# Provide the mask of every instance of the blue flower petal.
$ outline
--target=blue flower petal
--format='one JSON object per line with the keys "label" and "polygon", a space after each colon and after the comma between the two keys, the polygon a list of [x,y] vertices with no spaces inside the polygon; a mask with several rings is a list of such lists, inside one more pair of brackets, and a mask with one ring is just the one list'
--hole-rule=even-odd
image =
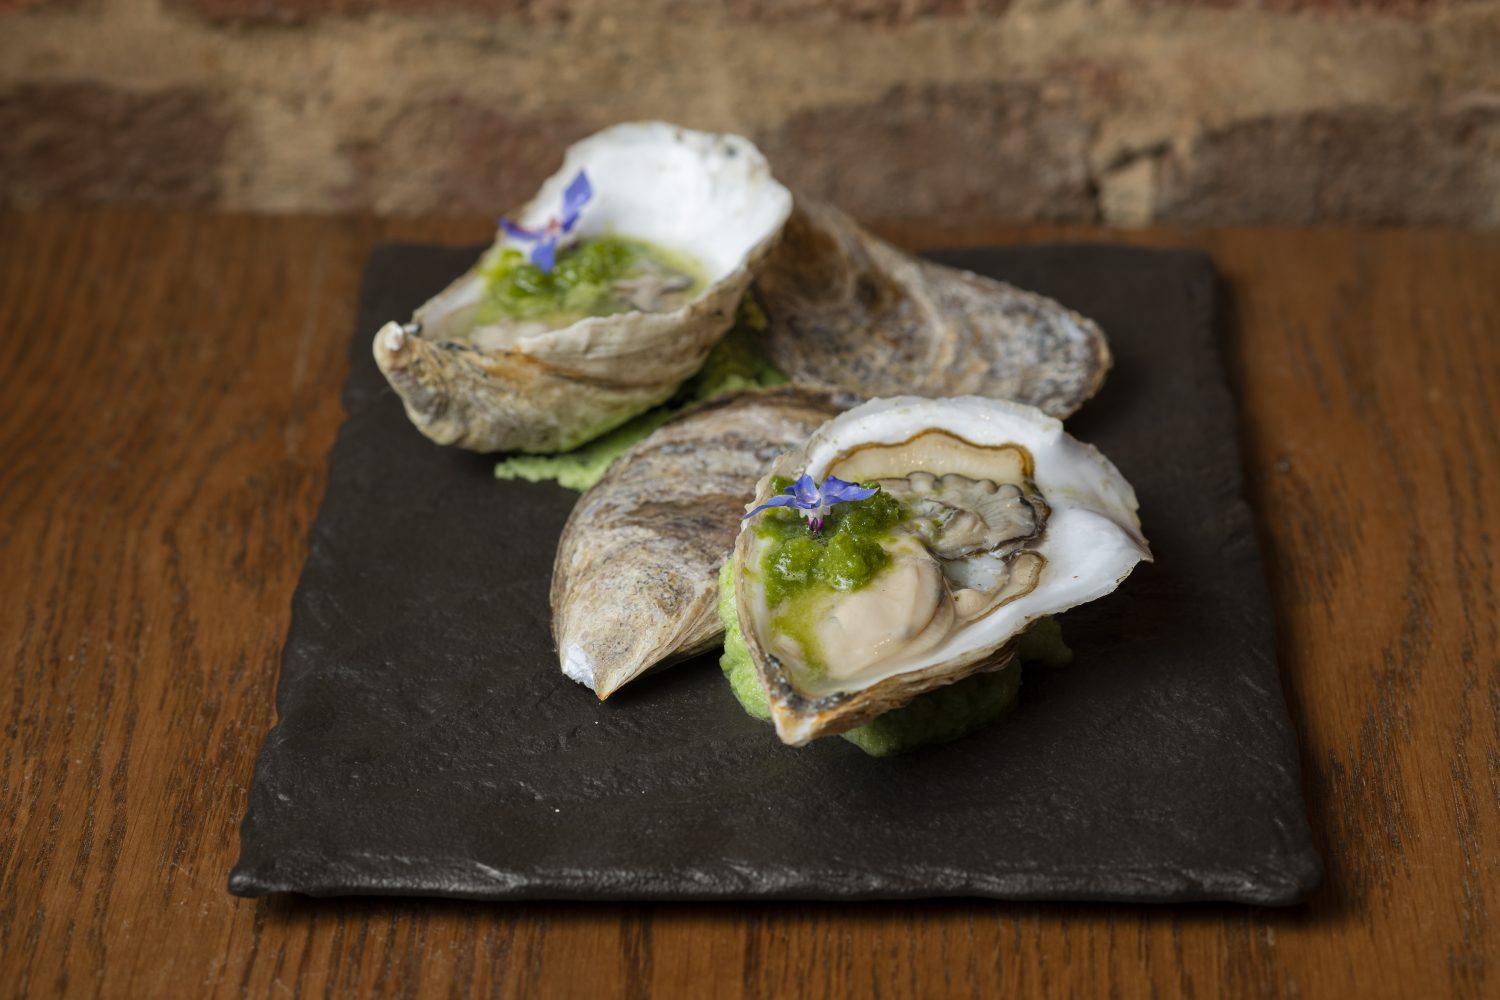
{"label": "blue flower petal", "polygon": [[819,506],[823,501],[818,487],[810,475],[805,473],[786,491],[793,494],[796,498],[798,506],[809,509]]}
{"label": "blue flower petal", "polygon": [[[809,475],[805,473],[793,485],[784,488],[784,492],[744,515],[743,520],[771,507],[793,507],[805,510],[815,510],[844,502],[867,499],[878,492],[878,488],[867,488],[829,476],[821,489]],[[821,529],[823,518],[812,518],[811,525],[814,532]]]}
{"label": "blue flower petal", "polygon": [[878,490],[874,488],[865,488],[851,482],[847,482],[834,477],[829,477],[822,486],[822,496],[826,502],[833,503],[864,500],[874,495]]}
{"label": "blue flower petal", "polygon": [[565,230],[571,228],[582,208],[593,196],[592,186],[585,172],[581,169],[564,192],[562,203],[562,219]]}
{"label": "blue flower petal", "polygon": [[772,507],[781,507],[796,506],[797,502],[791,495],[779,495],[771,499],[766,503],[755,508],[743,516],[742,520],[747,519],[762,511]]}
{"label": "blue flower petal", "polygon": [[544,272],[551,273],[555,262],[555,253],[557,242],[555,238],[542,238],[533,248],[530,254],[531,261]]}

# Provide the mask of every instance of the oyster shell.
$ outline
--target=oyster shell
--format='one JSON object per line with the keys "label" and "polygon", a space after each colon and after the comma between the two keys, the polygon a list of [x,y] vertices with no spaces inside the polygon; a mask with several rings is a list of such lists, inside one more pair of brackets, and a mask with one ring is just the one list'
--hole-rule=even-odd
{"label": "oyster shell", "polygon": [[671,275],[623,291],[636,308],[610,315],[590,316],[556,329],[530,321],[478,319],[489,281],[481,268],[491,255],[516,245],[505,232],[475,267],[417,310],[410,324],[388,323],[376,334],[373,349],[378,365],[400,397],[412,422],[433,441],[479,451],[518,450],[544,453],[570,449],[668,398],[678,384],[698,370],[714,343],[728,328],[755,269],[774,244],[791,209],[791,196],[774,178],[759,151],[744,138],[693,131],[657,122],[619,125],[570,146],[562,167],[517,215],[520,225],[541,229],[559,205],[564,188],[583,169],[594,191],[573,232],[582,239],[611,234],[644,241],[689,258],[702,270],[702,290],[685,300]]}
{"label": "oyster shell", "polygon": [[756,280],[755,289],[771,323],[764,346],[774,363],[794,381],[837,385],[870,397],[904,394],[939,397],[973,394],[1019,401],[1059,418],[1069,416],[1101,387],[1112,361],[1104,335],[1095,323],[1043,296],[984,277],[913,257],[870,235],[835,207],[798,200],[782,239]]}
{"label": "oyster shell", "polygon": [[562,533],[552,576],[553,631],[564,673],[604,698],[647,670],[704,652],[718,643],[723,632],[716,613],[718,569],[731,551],[743,506],[763,468],[774,456],[801,441],[828,418],[860,401],[842,392],[789,386],[731,393],[704,404],[660,428],[625,452],[577,503]]}
{"label": "oyster shell", "polygon": [[757,487],[756,506],[770,498],[772,477],[874,481],[902,503],[903,519],[883,540],[887,567],[858,589],[815,588],[771,608],[766,597],[764,556],[771,541],[754,520],[744,523],[735,546],[735,586],[740,626],[768,695],[779,738],[793,746],[853,728],[934,688],[1010,662],[1010,645],[1033,621],[1108,594],[1150,551],[1140,529],[1134,492],[1115,467],[1096,450],[1066,435],[1060,422],[1029,406],[979,397],[934,400],[900,397],[867,402],[826,423],[801,446],[777,458]]}

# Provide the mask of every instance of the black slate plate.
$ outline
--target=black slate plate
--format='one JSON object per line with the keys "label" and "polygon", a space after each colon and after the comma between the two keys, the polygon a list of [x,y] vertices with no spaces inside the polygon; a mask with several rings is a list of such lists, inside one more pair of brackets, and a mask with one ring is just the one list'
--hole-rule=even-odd
{"label": "black slate plate", "polygon": [[548,629],[547,585],[556,541],[576,494],[556,487],[494,481],[490,459],[436,447],[417,435],[371,361],[368,342],[382,320],[404,317],[475,257],[474,249],[391,245],[370,258],[344,402],[348,416],[331,454],[327,492],[294,601],[277,696],[278,720],[257,763],[231,892],[362,893],[557,899],[883,898],[964,895],[1023,898],[1294,903],[1321,878],[1301,803],[1296,746],[1276,677],[1271,619],[1251,515],[1242,498],[1235,418],[1213,329],[1215,273],[1203,255],[1109,247],[1013,248],[942,253],[940,259],[1050,294],[1103,323],[1118,357],[1109,385],[1069,426],[1104,449],[1137,488],[1157,563],[1141,566],[1118,592],[1063,619],[1077,662],[1070,669],[1029,671],[1016,713],[989,732],[897,759],[874,760],[838,738],[791,750],[737,707],[711,656],[653,676],[604,704],[560,674]]}

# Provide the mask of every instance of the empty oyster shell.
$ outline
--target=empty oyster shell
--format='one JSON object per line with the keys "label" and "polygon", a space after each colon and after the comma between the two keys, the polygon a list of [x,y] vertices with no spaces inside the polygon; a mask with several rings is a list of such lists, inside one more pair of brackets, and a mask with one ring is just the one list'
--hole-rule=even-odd
{"label": "empty oyster shell", "polygon": [[723,632],[716,611],[718,569],[732,549],[744,501],[772,457],[801,441],[829,417],[861,401],[842,392],[789,386],[731,393],[704,404],[660,428],[622,455],[576,505],[561,536],[552,579],[553,632],[564,673],[604,698],[643,672],[705,651],[718,643]]}
{"label": "empty oyster shell", "polygon": [[984,277],[913,257],[870,235],[836,208],[799,199],[781,241],[756,280],[755,288],[770,322],[765,347],[773,362],[794,381],[837,385],[869,397],[909,394],[934,397],[974,394],[1019,401],[1059,418],[1068,416],[1101,388],[1112,359],[1099,326],[1048,298]]}
{"label": "empty oyster shell", "polygon": [[504,233],[475,267],[417,310],[410,324],[388,323],[375,335],[374,357],[420,431],[434,441],[479,451],[561,452],[593,438],[669,397],[677,385],[698,370],[716,340],[727,330],[754,271],[775,242],[791,209],[791,196],[773,177],[758,149],[741,137],[698,132],[658,122],[619,125],[570,146],[562,167],[517,215],[520,226],[545,229],[570,181],[585,170],[593,191],[573,233],[580,239],[613,234],[643,241],[690,260],[701,272],[701,289],[685,298],[679,275],[644,275],[619,291],[631,310],[581,319],[555,328],[533,321],[482,318],[489,280],[483,266],[505,249],[521,249],[515,238]]}
{"label": "empty oyster shell", "polygon": [[[756,506],[772,497],[772,477],[873,481],[901,503],[901,520],[879,541],[887,564],[871,580],[850,590],[821,584],[770,605],[767,583],[775,534],[747,520],[735,544],[735,588],[740,625],[768,697],[779,738],[793,746],[855,727],[927,691],[1010,661],[1010,645],[1033,621],[1105,595],[1151,553],[1140,530],[1134,491],[1108,459],[1065,433],[1060,422],[1029,406],[979,397],[934,400],[901,397],[866,402],[824,424],[803,445],[777,458],[757,487]],[[780,510],[756,516],[795,517]]]}

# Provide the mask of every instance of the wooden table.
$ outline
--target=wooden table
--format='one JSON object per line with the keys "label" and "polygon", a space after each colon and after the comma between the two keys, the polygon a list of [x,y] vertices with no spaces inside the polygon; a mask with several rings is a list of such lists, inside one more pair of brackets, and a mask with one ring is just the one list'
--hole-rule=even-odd
{"label": "wooden table", "polygon": [[485,905],[431,901],[235,899],[225,889],[256,751],[271,723],[278,654],[334,431],[362,260],[383,239],[481,241],[490,221],[399,221],[51,211],[0,216],[0,651],[12,678],[0,691],[5,736],[0,774],[0,988],[18,995],[186,996],[384,994],[450,996],[1215,996],[1390,997],[1500,995],[1500,276],[1500,235],[1405,231],[1104,231],[1054,228],[887,229],[907,246],[1071,239],[1204,247],[1215,256],[1233,291],[1227,318],[1250,487],[1269,561],[1285,690],[1301,740],[1310,815],[1329,875],[1310,904],[1292,910],[943,902],[891,905]]}

